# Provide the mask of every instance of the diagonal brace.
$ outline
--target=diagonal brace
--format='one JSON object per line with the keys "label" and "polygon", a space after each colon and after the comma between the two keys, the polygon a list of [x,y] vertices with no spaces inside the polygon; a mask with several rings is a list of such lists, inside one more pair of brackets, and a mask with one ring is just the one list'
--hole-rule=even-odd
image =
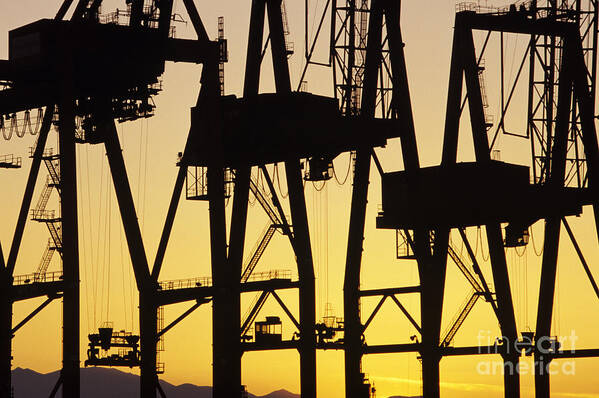
{"label": "diagonal brace", "polygon": [[23,326],[30,320],[40,312],[55,299],[61,297],[61,295],[53,295],[48,297],[48,299],[41,304],[14,327],[12,328],[11,332],[13,336],[13,337],[17,330],[18,330]]}
{"label": "diagonal brace", "polygon": [[198,301],[191,307],[173,321],[168,325],[157,333],[156,338],[157,340],[163,335],[175,326],[185,318],[192,313],[203,304],[204,304],[208,301]]}
{"label": "diagonal brace", "polygon": [[564,216],[562,220],[564,226],[570,238],[573,245],[582,264],[592,286],[598,298],[599,298],[599,289],[595,280],[579,246],[571,229]]}
{"label": "diagonal brace", "polygon": [[387,298],[388,297],[390,297],[387,295],[383,295],[383,296],[379,301],[375,308],[367,320],[362,329],[363,333],[369,325],[371,323],[375,316],[378,312]]}
{"label": "diagonal brace", "polygon": [[413,325],[417,330],[420,333],[422,333],[421,327],[418,324],[414,319],[409,313],[406,308],[402,305],[395,295],[391,295],[390,297]]}
{"label": "diagonal brace", "polygon": [[301,330],[300,325],[293,315],[275,291],[273,290],[271,293],[280,305],[287,315],[291,320],[297,328],[299,330]]}

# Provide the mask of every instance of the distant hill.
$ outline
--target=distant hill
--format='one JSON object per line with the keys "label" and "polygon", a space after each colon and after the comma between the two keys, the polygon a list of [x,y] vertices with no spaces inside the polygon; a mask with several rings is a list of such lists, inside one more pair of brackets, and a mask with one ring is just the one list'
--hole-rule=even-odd
{"label": "distant hill", "polygon": [[389,396],[391,397],[387,397],[390,398],[423,398],[420,396]]}
{"label": "distant hill", "polygon": [[[87,398],[122,398],[139,396],[139,376],[119,371],[113,368],[81,368],[81,396]],[[47,397],[58,379],[59,371],[43,374],[39,373],[29,369],[17,368],[12,371],[12,379],[15,392],[15,398],[26,398]],[[164,381],[160,381],[162,387],[168,398],[212,398],[212,386],[198,386],[191,384],[183,384],[176,386]],[[252,398],[299,398],[299,395],[285,390],[279,390],[263,396],[248,395]]]}
{"label": "distant hill", "polygon": [[387,397],[390,398],[423,398],[420,396],[389,396],[391,397]]}

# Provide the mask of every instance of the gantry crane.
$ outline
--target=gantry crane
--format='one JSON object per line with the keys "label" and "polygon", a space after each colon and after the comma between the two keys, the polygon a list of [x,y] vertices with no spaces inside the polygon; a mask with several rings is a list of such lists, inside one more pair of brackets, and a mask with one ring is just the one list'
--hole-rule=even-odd
{"label": "gantry crane", "polygon": [[[60,293],[63,298],[63,368],[53,394],[62,386],[63,397],[79,397],[79,265],[75,143],[105,144],[140,296],[141,349],[144,353],[141,358],[141,396],[150,396],[156,388],[157,300],[159,285],[151,278],[114,121],[122,122],[152,116],[154,108],[152,97],[161,90],[160,81],[166,61],[218,64],[219,42],[210,41],[192,1],[185,0],[186,9],[198,36],[197,41],[172,38],[173,2],[168,0],[159,2],[138,0],[127,1],[127,10],[100,16],[101,1],[80,0],[76,4],[70,20],[63,20],[73,4],[73,0],[65,0],[54,19],[44,19],[13,30],[9,34],[9,59],[0,61],[0,79],[6,88],[0,93],[0,113],[5,115],[45,106],[44,118],[33,155],[33,160],[10,252],[5,266],[2,259],[2,358],[1,383],[2,393],[7,396],[11,392],[10,371],[12,327],[12,304],[15,300],[46,295],[51,299]],[[63,259],[63,273],[55,280],[31,284],[18,280],[13,283],[13,273],[41,162],[44,158],[46,139],[56,114],[59,133],[59,153],[61,208],[61,251]],[[44,303],[22,322],[19,327],[48,304]],[[81,122],[82,132],[76,132],[75,118]]]}
{"label": "gantry crane", "polygon": [[[442,160],[441,165],[384,174],[382,180],[383,209],[377,218],[377,228],[403,229],[419,265],[422,324],[422,340],[417,347],[422,359],[424,397],[439,397],[439,362],[443,356],[493,353],[501,355],[505,365],[504,386],[505,397],[519,397],[520,383],[517,367],[522,353],[535,356],[535,388],[537,397],[549,397],[549,362],[555,358],[599,355],[598,349],[584,349],[567,355],[550,335],[560,231],[562,223],[568,232],[596,292],[596,285],[567,221],[568,217],[581,215],[583,206],[592,206],[597,221],[597,195],[596,178],[599,156],[594,119],[594,100],[597,24],[597,10],[591,1],[583,8],[580,2],[567,3],[547,2],[547,7],[533,1],[510,5],[504,9],[488,9],[472,3],[459,5],[456,15]],[[532,142],[532,168],[493,160],[490,155],[496,137],[491,135],[489,119],[485,113],[484,89],[481,82],[482,54],[477,55],[473,35],[474,30],[488,31],[487,42],[491,32],[508,33],[527,35],[530,39],[528,51],[530,58],[528,135],[523,136]],[[496,313],[503,337],[492,347],[447,347],[440,332],[447,254],[453,257],[449,242],[449,231],[456,228],[469,248],[463,229],[470,226],[485,226],[495,290]],[[530,333],[518,333],[507,267],[506,248],[527,244],[529,226],[541,220],[546,223],[536,330]],[[459,120],[465,105],[462,90],[465,84],[476,162],[457,163]],[[502,81],[502,100],[498,131],[505,129],[504,120],[513,92],[504,98]],[[540,101],[538,86],[546,90]],[[558,102],[553,101],[554,90]]]}

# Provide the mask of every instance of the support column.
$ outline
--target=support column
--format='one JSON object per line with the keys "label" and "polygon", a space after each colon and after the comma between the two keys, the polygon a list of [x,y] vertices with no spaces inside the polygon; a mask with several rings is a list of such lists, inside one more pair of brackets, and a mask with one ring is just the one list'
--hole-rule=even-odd
{"label": "support column", "polygon": [[517,328],[514,311],[506,259],[502,236],[501,228],[499,224],[485,225],[487,235],[493,278],[496,294],[500,326],[501,331],[506,340],[504,343],[507,351],[502,355],[504,363],[504,394],[506,398],[516,398],[520,396],[520,381],[519,374],[517,370],[519,366],[519,353],[515,353],[515,344],[518,338]]}
{"label": "support column", "polygon": [[[198,123],[206,133],[211,150],[207,171],[212,275],[213,279],[213,322],[212,326],[213,338],[213,398],[239,397],[241,393],[240,374],[240,352],[239,289],[240,275],[233,272],[227,253],[227,242],[224,185],[224,150],[222,146],[220,118],[220,95],[218,75],[218,47],[212,47],[208,62],[204,63],[202,78],[203,87],[200,95]],[[239,235],[236,229],[235,236]]]}
{"label": "support column", "polygon": [[0,397],[11,397],[12,386],[11,377],[12,347],[12,299],[10,296],[12,281],[12,277],[9,276],[4,267],[0,271],[0,286],[3,286],[0,290],[0,368]]}
{"label": "support column", "polygon": [[449,233],[448,229],[436,231],[433,243],[428,231],[419,230],[414,232],[414,251],[418,261],[421,291],[421,321],[422,339],[420,351],[422,362],[423,398],[438,398],[440,394],[440,374],[439,367],[441,356],[439,349],[444,292],[447,252]]}
{"label": "support column", "polygon": [[[505,397],[516,398],[520,396],[520,381],[518,371],[519,357],[514,352],[514,346],[518,338],[517,327],[515,317],[501,228],[500,223],[490,223],[485,226],[496,293],[500,327],[504,337],[507,351],[503,356],[504,364],[504,389]],[[488,164],[491,160],[479,78],[479,68],[477,61],[472,30],[458,25],[461,21],[456,16],[456,32],[459,28],[464,73],[467,90],[473,140],[477,163],[483,165]],[[448,156],[450,151],[446,148]]]}
{"label": "support column", "polygon": [[157,366],[157,342],[158,344],[157,329],[158,325],[157,318],[157,306],[155,303],[153,292],[149,291],[145,292],[141,291],[139,298],[140,341],[141,358],[140,373],[140,397],[145,398],[156,397],[156,392],[158,383]]}
{"label": "support column", "polygon": [[[225,211],[223,188],[224,190],[224,176],[222,164],[219,166],[215,165],[208,168],[208,184],[211,256],[214,294],[213,295],[213,324],[212,328],[213,336],[213,398],[220,398],[240,397],[240,384],[236,385],[238,366],[240,361],[239,352],[239,322],[235,323],[233,314],[235,300],[232,299],[231,282],[232,276],[227,259],[226,246]],[[234,332],[235,340],[230,340]]]}
{"label": "support column", "polygon": [[[301,398],[316,398],[315,303],[315,291],[314,272],[306,207],[299,159],[290,159],[285,162],[285,166],[294,236],[299,278],[300,339],[299,346],[300,360]],[[290,76],[288,66],[281,10],[281,0],[267,0],[268,15],[275,82],[277,93],[284,94],[291,92]]]}
{"label": "support column", "polygon": [[316,352],[315,329],[315,286],[312,254],[303,186],[299,160],[290,160],[285,162],[286,175],[288,186],[289,198],[297,259],[300,286],[299,291],[300,333],[299,351],[300,357],[301,398],[316,398]]}
{"label": "support column", "polygon": [[251,167],[242,166],[236,169],[235,178],[235,183],[231,221],[231,226],[228,259],[228,266],[230,270],[229,276],[231,293],[231,314],[230,312],[231,332],[230,338],[231,349],[235,350],[235,361],[231,363],[230,383],[241,391],[242,382],[241,377],[242,370],[241,361],[242,354],[240,341],[241,307],[241,302],[240,281],[242,272],[244,247],[246,231],[249,191]]}
{"label": "support column", "polygon": [[63,384],[62,393],[64,398],[75,398],[80,396],[80,338],[79,263],[76,167],[74,105],[74,101],[69,88],[70,84],[65,84],[63,96],[59,105],[59,134],[61,185],[61,203],[64,293],[63,298]]}
{"label": "support column", "polygon": [[[535,337],[535,397],[540,398],[550,398],[550,376],[548,372],[548,366],[551,359],[547,356],[549,347],[543,347],[540,342],[548,342],[551,330],[551,321],[553,309],[561,222],[561,218],[555,216],[546,219],[543,256]],[[574,72],[572,63],[569,59],[577,59],[577,54],[573,36],[565,36],[564,41],[564,55],[560,70],[554,142],[551,151],[551,171],[548,178],[547,185],[556,189],[560,189],[564,186],[569,128],[573,89],[572,85]],[[582,69],[578,69],[577,73],[583,73]]]}
{"label": "support column", "polygon": [[371,159],[370,153],[368,149],[357,151],[353,183],[351,207],[345,270],[344,291],[344,343],[345,365],[345,388],[346,398],[360,398],[360,392],[362,388],[361,361],[363,353],[362,346],[362,336],[363,328],[360,317],[360,295],[359,297],[361,263],[363,248],[365,221]]}

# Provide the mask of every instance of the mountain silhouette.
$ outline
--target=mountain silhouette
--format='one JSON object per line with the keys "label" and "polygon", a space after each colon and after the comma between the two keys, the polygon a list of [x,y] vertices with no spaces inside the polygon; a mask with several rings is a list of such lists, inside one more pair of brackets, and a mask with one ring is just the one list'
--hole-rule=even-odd
{"label": "mountain silhouette", "polygon": [[[139,396],[139,376],[117,370],[113,368],[81,368],[81,396],[87,398],[125,398],[130,397],[135,398]],[[16,398],[28,398],[47,397],[58,379],[59,371],[43,374],[29,369],[17,368],[12,370],[12,380]],[[164,381],[160,381],[161,386],[168,398],[212,398],[212,386],[199,386],[187,383],[179,385],[174,385]],[[264,396],[249,394],[249,398],[299,398],[299,395],[285,390],[278,390]]]}

